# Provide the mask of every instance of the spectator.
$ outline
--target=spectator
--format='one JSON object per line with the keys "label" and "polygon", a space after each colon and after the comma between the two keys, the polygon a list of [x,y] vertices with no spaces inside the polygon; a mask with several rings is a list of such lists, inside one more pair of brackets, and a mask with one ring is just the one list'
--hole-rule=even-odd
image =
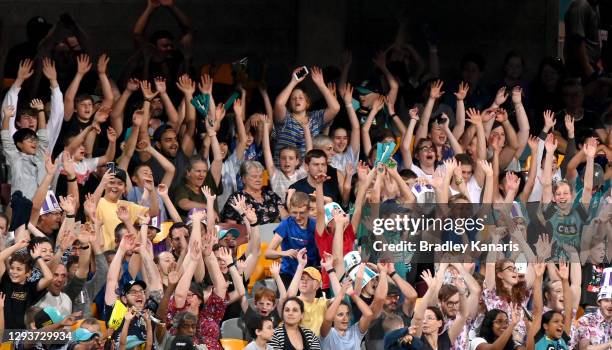
{"label": "spectator", "polygon": [[290,297],[283,303],[283,325],[276,328],[272,339],[269,343],[274,350],[281,350],[287,347],[314,350],[321,349],[319,338],[309,329],[299,325],[302,319],[304,311],[304,304],[298,297]]}

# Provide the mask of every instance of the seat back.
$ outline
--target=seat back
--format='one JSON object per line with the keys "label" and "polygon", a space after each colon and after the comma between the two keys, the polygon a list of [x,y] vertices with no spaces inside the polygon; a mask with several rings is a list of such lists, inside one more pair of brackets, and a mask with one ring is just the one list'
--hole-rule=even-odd
{"label": "seat back", "polygon": [[248,338],[248,332],[246,326],[241,318],[233,318],[222,322],[221,327],[221,338],[246,340]]}

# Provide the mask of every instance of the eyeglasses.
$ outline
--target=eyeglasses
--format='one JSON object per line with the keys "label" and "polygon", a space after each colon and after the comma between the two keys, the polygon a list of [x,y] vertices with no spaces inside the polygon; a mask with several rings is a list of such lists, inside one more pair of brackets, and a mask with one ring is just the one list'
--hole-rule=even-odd
{"label": "eyeglasses", "polygon": [[418,151],[423,151],[427,152],[429,151],[433,151],[435,150],[433,146],[423,146],[418,149]]}
{"label": "eyeglasses", "polygon": [[508,266],[505,268],[501,270],[504,271],[508,270],[512,272],[516,272],[517,271],[515,266]]}
{"label": "eyeglasses", "polygon": [[145,294],[145,290],[140,289],[138,290],[131,290],[127,293],[130,295],[136,295],[143,294],[143,295]]}
{"label": "eyeglasses", "polygon": [[449,307],[454,307],[458,306],[460,302],[458,301],[446,301],[445,304]]}

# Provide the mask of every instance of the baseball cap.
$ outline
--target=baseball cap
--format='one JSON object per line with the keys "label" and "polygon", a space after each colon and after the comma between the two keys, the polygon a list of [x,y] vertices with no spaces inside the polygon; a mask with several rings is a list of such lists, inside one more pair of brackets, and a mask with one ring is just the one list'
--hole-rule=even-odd
{"label": "baseball cap", "polygon": [[216,228],[218,232],[218,236],[219,240],[220,240],[226,237],[228,234],[232,235],[234,239],[236,239],[240,236],[240,232],[235,228],[222,229],[219,225],[216,225]]}
{"label": "baseball cap", "polygon": [[307,274],[312,278],[317,281],[320,282],[322,281],[322,277],[320,271],[316,269],[317,268],[310,266],[312,267],[307,267],[302,271]]}
{"label": "baseball cap", "polygon": [[57,212],[61,212],[62,210],[54,193],[52,190],[48,190],[44,201],[41,206],[40,211],[40,215],[44,215],[50,213]]}
{"label": "baseball cap", "polygon": [[128,335],[126,341],[126,349],[130,349],[138,346],[146,342],[135,335]]}
{"label": "baseball cap", "polygon": [[53,28],[52,27],[52,23],[51,25],[44,17],[40,16],[34,16],[27,21],[26,27],[28,31],[42,32],[47,33],[49,29]]}
{"label": "baseball cap", "polygon": [[65,317],[54,307],[49,307],[42,308],[42,310],[35,314],[34,318],[34,322],[37,329],[54,324],[60,323]]}
{"label": "baseball cap", "polygon": [[345,272],[349,272],[355,267],[361,263],[361,256],[359,252],[357,251],[351,251],[345,255],[343,259],[344,266]]}
{"label": "baseball cap", "polygon": [[123,286],[122,295],[124,296],[128,294],[132,287],[136,285],[141,286],[143,290],[146,290],[146,286],[147,287],[145,282],[140,280],[132,280],[128,282]]}
{"label": "baseball cap", "polygon": [[338,203],[334,202],[324,205],[325,223],[325,225],[328,225],[331,220],[333,220],[334,212],[339,211],[344,214],[345,214],[344,210],[342,209]]}
{"label": "baseball cap", "polygon": [[90,332],[89,330],[82,328],[78,328],[73,334],[73,338],[72,336],[73,341],[80,342],[88,341],[95,337],[99,337],[100,335],[96,333]]}
{"label": "baseball cap", "polygon": [[361,95],[366,95],[372,93],[379,93],[379,95],[382,91],[382,87],[378,78],[374,77],[363,81],[360,85],[355,87],[355,90]]}

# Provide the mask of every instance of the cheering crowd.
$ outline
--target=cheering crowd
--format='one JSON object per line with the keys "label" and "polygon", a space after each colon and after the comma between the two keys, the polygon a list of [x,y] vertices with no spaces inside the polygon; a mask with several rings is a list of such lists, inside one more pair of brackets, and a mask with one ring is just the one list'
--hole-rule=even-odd
{"label": "cheering crowd", "polygon": [[[508,52],[498,82],[484,82],[485,58],[476,52],[463,55],[457,76],[442,77],[435,36],[426,36],[424,49],[399,38],[373,58],[371,71],[352,71],[352,55],[347,50],[339,67],[297,67],[288,73],[280,91],[268,92],[265,63],[255,70],[252,60],[195,67],[193,54],[194,34],[190,19],[173,0],[150,0],[132,29],[136,50],[117,77],[109,75],[109,55],[101,52],[67,13],[53,26],[40,16],[28,21],[28,41],[9,50],[6,60],[0,136],[5,174],[0,193],[4,211],[0,216],[0,330],[70,331],[70,340],[52,344],[30,339],[3,339],[8,349],[124,350],[209,349],[292,349],[612,350],[612,157],[612,81],[592,30],[595,1],[575,0],[566,14],[565,58],[543,57],[533,81],[524,80],[525,61],[519,52]],[[515,250],[424,255],[411,252],[380,252],[376,243],[391,245],[417,239],[439,244],[479,242],[520,247]],[[374,219],[395,217],[481,218],[489,215],[482,229],[460,227],[406,232],[385,227],[376,233]],[[168,31],[145,32],[149,21],[160,11],[170,11],[181,29],[180,39]]]}

